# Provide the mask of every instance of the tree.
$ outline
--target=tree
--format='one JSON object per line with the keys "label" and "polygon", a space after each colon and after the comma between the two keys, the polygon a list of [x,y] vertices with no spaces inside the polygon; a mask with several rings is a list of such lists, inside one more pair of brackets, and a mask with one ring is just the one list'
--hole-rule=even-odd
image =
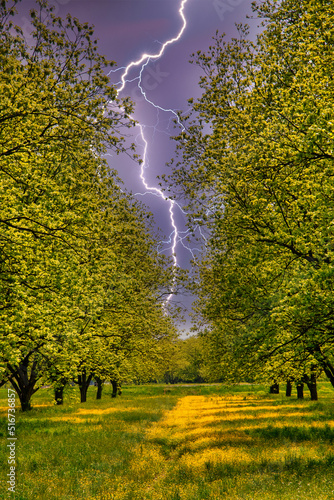
{"label": "tree", "polygon": [[178,138],[181,161],[176,165],[171,181],[175,189],[188,199],[192,216],[201,217],[211,231],[211,239],[199,269],[200,287],[197,310],[221,348],[226,363],[233,358],[233,365],[244,374],[265,369],[267,364],[299,367],[301,363],[322,368],[334,387],[333,356],[332,352],[334,317],[333,288],[333,153],[333,35],[331,27],[334,17],[332,2],[284,0],[280,2],[266,0],[254,6],[254,11],[262,21],[262,31],[254,43],[248,40],[248,28],[239,26],[239,38],[226,43],[223,36],[216,35],[215,42],[207,54],[198,51],[196,61],[205,73],[199,84],[203,90],[202,96],[195,104],[191,99],[192,112],[184,118],[186,129]]}
{"label": "tree", "polygon": [[1,309],[0,322],[1,373],[2,383],[9,380],[18,392],[23,410],[30,409],[30,397],[47,376],[59,389],[74,376],[90,376],[94,360],[101,356],[97,347],[114,351],[135,337],[138,343],[145,324],[146,331],[167,315],[162,306],[164,296],[170,292],[172,271],[167,262],[157,254],[147,213],[120,189],[120,180],[104,159],[107,151],[128,153],[122,133],[134,124],[129,117],[133,106],[127,98],[120,100],[105,74],[107,67],[114,64],[98,54],[92,28],[68,15],[65,21],[54,16],[46,1],[37,0],[37,9],[31,12],[33,45],[29,45],[20,29],[12,21],[18,1],[0,3],[0,87],[1,91],[0,116],[0,179],[1,191],[0,222],[1,231],[0,284]]}
{"label": "tree", "polygon": [[200,383],[204,381],[203,370],[204,347],[201,338],[196,336],[191,336],[185,339],[180,338],[168,339],[164,347],[166,354],[160,366],[160,373],[157,380],[162,380],[166,383],[171,384],[183,382],[188,383]]}
{"label": "tree", "polygon": [[167,265],[168,261],[157,253],[157,243],[151,235],[151,224],[146,214],[139,205],[119,191],[116,200],[109,197],[103,199],[102,221],[97,226],[100,236],[96,231],[94,237],[98,243],[91,257],[88,303],[81,304],[82,322],[77,324],[77,333],[70,337],[66,336],[60,349],[48,356],[58,368],[58,372],[68,379],[74,378],[80,387],[82,403],[86,400],[87,389],[92,378],[117,380],[125,376],[129,378],[129,358],[138,357],[143,371],[144,359],[151,356],[162,339],[173,337],[176,334],[171,315],[171,308],[167,309],[165,301],[171,290],[175,276],[173,269]]}

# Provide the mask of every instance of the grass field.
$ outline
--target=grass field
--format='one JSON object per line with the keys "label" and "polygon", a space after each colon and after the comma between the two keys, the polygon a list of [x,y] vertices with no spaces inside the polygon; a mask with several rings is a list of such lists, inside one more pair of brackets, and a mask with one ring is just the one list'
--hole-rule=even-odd
{"label": "grass field", "polygon": [[319,388],[320,402],[298,401],[294,396],[288,399],[283,395],[269,395],[265,387],[245,385],[232,387],[212,386],[171,387],[166,390],[164,386],[147,386],[125,387],[121,398],[111,399],[107,387],[101,401],[95,401],[95,388],[91,388],[86,405],[78,403],[78,389],[69,389],[63,407],[53,407],[51,390],[40,390],[33,401],[34,409],[27,414],[16,411],[16,494],[8,493],[6,484],[9,466],[7,442],[6,389],[0,389],[1,425],[1,486],[0,499],[33,500],[67,500],[78,499],[101,500],[151,500],[250,499],[313,500],[334,499],[334,391],[324,382]]}

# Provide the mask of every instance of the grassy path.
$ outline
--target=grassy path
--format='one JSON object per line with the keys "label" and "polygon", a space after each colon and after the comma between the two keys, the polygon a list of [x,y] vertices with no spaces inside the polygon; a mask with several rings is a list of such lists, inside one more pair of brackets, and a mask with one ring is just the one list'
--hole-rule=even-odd
{"label": "grassy path", "polygon": [[[334,418],[331,409],[320,403],[294,401],[274,400],[270,398],[236,395],[232,396],[187,396],[181,399],[173,410],[169,411],[165,417],[151,428],[147,434],[147,442],[156,446],[162,463],[161,472],[142,498],[184,500],[217,499],[285,499],[290,500],[305,499],[334,499]],[[149,456],[145,456],[146,466],[141,466],[147,470],[153,466]]]}

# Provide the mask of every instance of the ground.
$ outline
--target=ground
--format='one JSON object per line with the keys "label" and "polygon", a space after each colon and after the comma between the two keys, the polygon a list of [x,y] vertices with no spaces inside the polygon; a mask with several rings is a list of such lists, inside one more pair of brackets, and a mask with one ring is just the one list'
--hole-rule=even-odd
{"label": "ground", "polygon": [[[91,387],[87,404],[79,404],[77,388],[69,388],[62,408],[53,406],[51,390],[46,388],[36,394],[32,411],[24,414],[16,409],[16,495],[7,491],[8,449],[2,445],[0,455],[2,487],[0,499],[33,500],[72,500],[76,499],[103,500],[199,500],[203,499],[281,500],[334,499],[334,412],[333,391],[327,383],[322,383],[319,390],[320,402],[302,401],[282,395],[269,395],[266,387],[245,385],[231,387],[202,385],[182,387],[144,386],[124,387],[121,398],[111,399],[108,387],[101,401],[94,400],[96,388]],[[0,394],[2,441],[7,444],[7,430],[6,389],[1,389]]]}

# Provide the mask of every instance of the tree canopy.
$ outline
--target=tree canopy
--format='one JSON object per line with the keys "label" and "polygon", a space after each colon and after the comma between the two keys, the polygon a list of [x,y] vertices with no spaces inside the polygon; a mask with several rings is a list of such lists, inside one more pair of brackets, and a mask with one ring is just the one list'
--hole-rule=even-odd
{"label": "tree canopy", "polygon": [[253,43],[249,38],[248,26],[238,26],[239,37],[227,42],[218,32],[208,53],[198,52],[193,58],[203,71],[200,83],[203,93],[197,101],[190,100],[191,112],[183,118],[186,129],[178,138],[179,162],[175,165],[171,181],[175,191],[188,199],[191,217],[201,218],[212,232],[202,262],[198,265],[199,293],[197,311],[217,358],[217,364],[226,373],[243,376],[260,372],[269,376],[300,377],[316,367],[324,370],[334,386],[333,353],[334,310],[333,293],[333,158],[333,32],[334,10],[332,2],[316,0],[266,0],[253,6],[254,13],[261,21],[262,30]]}
{"label": "tree canopy", "polygon": [[38,0],[31,16],[33,43],[28,43],[20,27],[15,25],[15,7],[18,1],[0,3],[0,185],[1,192],[0,215],[0,291],[1,303],[0,326],[1,373],[3,382],[10,380],[20,396],[23,410],[29,408],[31,395],[38,387],[38,380],[65,380],[89,373],[106,378],[118,370],[129,353],[151,351],[152,345],[176,332],[164,303],[171,290],[175,277],[168,261],[158,254],[150,218],[145,209],[124,192],[116,173],[105,160],[105,152],[113,153],[115,162],[118,153],[136,154],[125,146],[124,132],[134,124],[130,116],[132,105],[128,98],[119,99],[106,74],[106,69],[113,64],[98,53],[91,27],[68,15],[65,21],[55,16],[45,0]]}

